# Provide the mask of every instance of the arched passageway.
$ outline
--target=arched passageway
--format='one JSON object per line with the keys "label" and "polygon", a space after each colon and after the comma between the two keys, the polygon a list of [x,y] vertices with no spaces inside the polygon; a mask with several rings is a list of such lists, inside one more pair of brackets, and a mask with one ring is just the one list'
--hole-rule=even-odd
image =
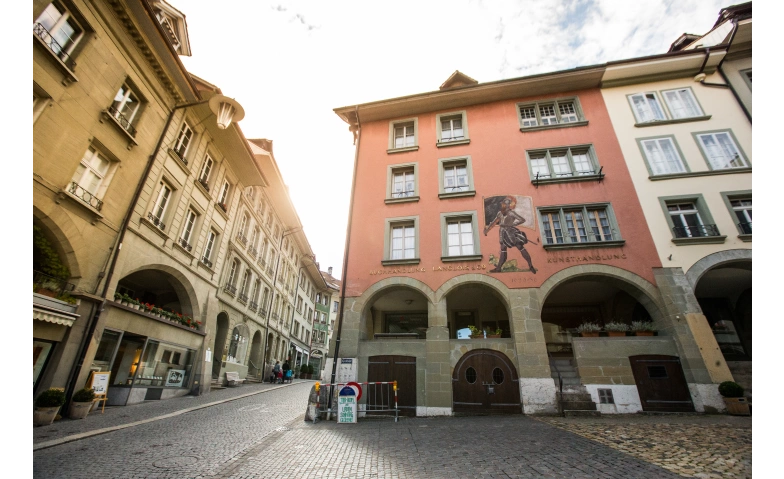
{"label": "arched passageway", "polygon": [[447,322],[450,339],[469,339],[473,328],[483,337],[498,337],[507,338],[511,337],[511,326],[509,314],[506,307],[495,290],[489,286],[477,283],[469,283],[457,287],[446,295],[447,309]]}
{"label": "arched passageway", "polygon": [[428,326],[428,300],[420,291],[406,286],[398,286],[385,289],[371,300],[365,310],[363,336],[367,339],[378,339],[392,337],[419,339],[425,339]]}

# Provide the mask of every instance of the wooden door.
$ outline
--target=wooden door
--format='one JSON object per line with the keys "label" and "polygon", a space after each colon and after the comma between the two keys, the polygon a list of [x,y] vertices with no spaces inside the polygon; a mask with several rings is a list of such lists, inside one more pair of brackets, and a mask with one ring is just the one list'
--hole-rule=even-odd
{"label": "wooden door", "polygon": [[[395,380],[399,383],[397,390],[399,415],[416,417],[416,358],[408,356],[388,355],[382,356],[373,356],[368,358],[368,382],[387,382]],[[366,390],[368,404],[394,404],[393,392],[391,387],[375,387],[368,384]]]}
{"label": "wooden door", "polygon": [[453,412],[482,413],[500,413],[513,414],[522,412],[518,378],[516,369],[510,360],[502,353],[484,348],[467,352],[458,362],[454,370],[452,379],[453,385]]}
{"label": "wooden door", "polygon": [[674,356],[658,355],[641,355],[639,356],[630,356],[629,358],[643,409],[645,411],[672,412],[695,412],[691,397],[681,365],[679,358]]}

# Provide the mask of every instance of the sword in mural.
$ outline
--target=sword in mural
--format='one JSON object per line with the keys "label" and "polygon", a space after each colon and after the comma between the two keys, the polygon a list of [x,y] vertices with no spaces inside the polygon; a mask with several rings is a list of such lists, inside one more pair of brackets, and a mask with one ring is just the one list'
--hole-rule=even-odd
{"label": "sword in mural", "polygon": [[486,236],[495,226],[499,226],[499,233],[500,253],[498,258],[493,262],[494,258],[492,254],[490,260],[496,267],[488,273],[503,272],[523,272],[527,270],[518,268],[515,260],[510,261],[504,269],[504,265],[507,261],[507,248],[517,248],[529,267],[528,271],[536,274],[537,270],[533,265],[530,255],[525,248],[525,244],[530,243],[538,245],[538,243],[529,240],[525,232],[521,231],[518,226],[535,230],[535,224],[533,214],[533,206],[531,197],[511,195],[484,198],[485,216],[485,226],[483,231]]}

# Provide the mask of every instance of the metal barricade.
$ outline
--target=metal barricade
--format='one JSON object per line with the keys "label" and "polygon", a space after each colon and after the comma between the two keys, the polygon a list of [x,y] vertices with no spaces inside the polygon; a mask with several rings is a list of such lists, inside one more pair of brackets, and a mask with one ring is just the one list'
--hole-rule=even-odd
{"label": "metal barricade", "polygon": [[[394,421],[398,422],[399,415],[397,389],[397,380],[387,382],[365,382],[357,383],[363,388],[363,394],[357,403],[358,417],[363,418],[370,416],[394,416]],[[350,383],[320,384],[318,381],[315,385],[316,393],[316,402],[309,405],[314,408],[312,416],[314,424],[322,417],[329,421],[333,415],[337,415],[338,394],[341,388]],[[332,396],[331,407],[329,407],[329,393],[332,389]]]}

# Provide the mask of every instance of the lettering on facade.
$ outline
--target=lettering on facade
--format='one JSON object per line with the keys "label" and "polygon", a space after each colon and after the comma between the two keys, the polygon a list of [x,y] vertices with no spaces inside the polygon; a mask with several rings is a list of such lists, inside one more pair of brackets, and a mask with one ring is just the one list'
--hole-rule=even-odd
{"label": "lettering on facade", "polygon": [[594,261],[624,260],[628,257],[622,253],[620,254],[601,254],[581,256],[572,256],[550,257],[547,258],[547,263],[570,263]]}
{"label": "lettering on facade", "polygon": [[432,271],[459,271],[482,270],[487,270],[487,264],[474,264],[472,265],[458,265],[436,266],[432,266]]}
{"label": "lettering on facade", "polygon": [[369,275],[397,274],[416,273],[423,273],[427,270],[423,267],[414,267],[410,268],[399,268],[389,269],[371,270]]}

